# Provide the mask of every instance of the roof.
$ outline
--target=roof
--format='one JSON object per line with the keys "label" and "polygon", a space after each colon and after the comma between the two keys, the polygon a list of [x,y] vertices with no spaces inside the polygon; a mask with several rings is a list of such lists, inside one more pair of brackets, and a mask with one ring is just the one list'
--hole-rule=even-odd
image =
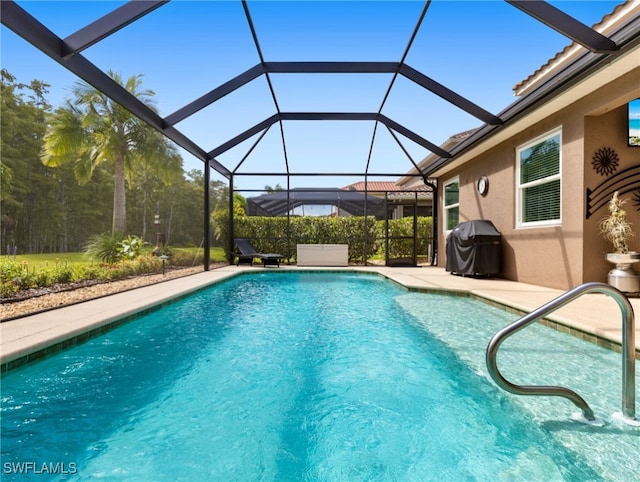
{"label": "roof", "polygon": [[[543,66],[544,72],[540,72],[529,78],[527,88],[520,86],[521,97],[497,115],[502,119],[502,126],[483,125],[457,145],[449,150],[450,157],[430,156],[432,160],[423,168],[426,175],[439,177],[471,160],[476,156],[499,144],[510,137],[519,133],[529,125],[543,120],[561,109],[594,92],[618,78],[633,72],[639,68],[638,57],[640,53],[640,1],[627,1],[603,19],[605,35],[589,29],[590,34],[606,42],[609,46],[605,52],[593,47],[585,49],[583,44],[573,44],[570,48],[571,55],[556,58]],[[545,2],[525,2],[527,6],[536,7]],[[578,24],[587,29],[583,24]]]}
{"label": "roof", "polygon": [[448,139],[446,143],[448,143],[452,140],[457,140],[457,141],[465,139],[475,132],[477,130],[475,127],[474,129],[470,129],[453,135]]}
{"label": "roof", "polygon": [[[233,31],[243,38],[243,47],[250,53],[241,67],[236,65],[221,78],[216,78],[194,99],[192,91],[180,82],[178,88],[186,96],[167,114],[143,103],[119,84],[93,60],[93,53],[101,50],[112,51],[112,45],[121,45],[139,21],[158,27],[144,31],[157,32],[170,23],[188,2],[126,2],[103,16],[79,28],[69,25],[72,34],[56,25],[45,25],[45,19],[22,6],[39,2],[0,1],[0,22],[81,80],[91,85],[147,123],[194,157],[230,181],[237,175],[300,177],[310,175],[331,175],[320,170],[326,167],[318,164],[311,173],[293,168],[294,150],[293,143],[285,137],[283,125],[295,121],[299,127],[314,121],[364,121],[375,127],[366,134],[369,148],[362,151],[361,170],[335,173],[347,176],[379,175],[390,178],[401,176],[406,167],[399,172],[388,172],[387,167],[396,168],[398,163],[388,163],[374,171],[371,167],[372,152],[383,139],[396,143],[411,161],[411,156],[402,143],[410,141],[410,146],[433,152],[435,158],[420,168],[426,176],[489,133],[502,130],[531,105],[527,104],[496,115],[406,63],[426,57],[422,53],[412,54],[412,48],[424,22],[437,13],[438,2],[373,2],[377,5],[395,3],[394,9],[409,8],[406,37],[390,54],[372,48],[372,57],[357,61],[343,59],[338,52],[328,60],[323,56],[301,60],[295,56],[281,61],[272,49],[264,48],[264,26],[270,19],[272,7],[258,2],[233,2],[239,27]],[[345,107],[330,109],[322,102],[318,108],[283,110],[286,94],[293,89],[278,88],[272,79],[302,75],[372,75],[383,80],[380,92],[381,101],[368,108]],[[403,84],[418,88],[418,93],[437,96],[457,113],[474,118],[484,126],[446,151],[428,140],[428,109],[414,121],[417,127],[410,129],[411,117],[396,120],[389,116],[419,109],[418,104],[392,110],[387,101]],[[606,62],[619,46],[635,38],[620,36],[613,41],[595,32],[547,2],[514,1],[505,7],[518,9],[569,38],[575,38],[602,57],[597,62]],[[214,107],[257,86],[258,79],[268,106],[264,114],[250,120],[248,114],[258,110],[255,103],[242,115],[244,130],[226,131],[226,121],[233,116],[216,116]],[[259,171],[245,170],[250,163],[243,162],[249,155],[256,156],[269,141],[283,148],[276,167],[269,170],[259,163]],[[189,48],[206,50],[207,58],[187,65],[208,79],[214,72],[203,72],[201,66],[214,61],[209,42],[193,41]],[[181,45],[153,35],[139,39],[157,43],[155,51],[165,52],[165,47]],[[545,95],[566,87],[566,81],[545,85]],[[382,39],[388,41],[398,36],[382,37],[380,28],[373,28],[369,40]],[[291,38],[302,37],[294,25],[275,30],[289,33]],[[206,134],[195,133],[193,126],[216,125]],[[428,70],[448,67],[424,61],[421,66]],[[135,49],[120,49],[119,56],[131,58]],[[434,46],[433,52],[450,52],[451,45]],[[196,32],[216,32],[215,24],[205,24],[206,30],[192,29]],[[200,11],[207,5],[218,7],[225,2],[201,2]],[[373,7],[361,5],[358,14],[367,13]],[[568,72],[569,79],[583,75],[583,71]],[[190,21],[210,21],[203,13]],[[347,31],[361,16],[346,22]],[[377,126],[385,135],[375,136]],[[222,45],[233,47],[235,43],[230,40]],[[315,2],[283,2],[304,5]],[[223,21],[223,17],[212,15],[212,19]],[[347,47],[343,43],[337,42],[342,51]],[[183,58],[178,52],[174,60]],[[328,2],[335,6],[342,2]],[[378,56],[391,60],[377,60]],[[291,42],[282,42],[286,48]]]}
{"label": "roof", "polygon": [[361,216],[366,213],[370,215],[379,215],[384,213],[384,199],[375,196],[353,191],[332,188],[300,188],[287,191],[276,191],[258,196],[247,198],[247,211],[250,216],[285,216],[299,206],[320,205],[332,205],[350,214]]}
{"label": "roof", "polygon": [[[417,180],[412,176],[416,174],[416,170],[414,166],[407,174],[396,181],[398,191],[399,190],[405,190],[410,188],[414,190],[419,188],[412,186],[415,184],[422,187],[424,184],[421,179]],[[450,149],[470,136],[478,129],[474,128],[451,135],[440,147],[446,150]],[[418,163],[418,167],[422,169],[430,163],[438,158],[437,154],[431,153]]]}
{"label": "roof", "polygon": [[377,181],[367,182],[361,181],[349,185],[342,188],[343,190],[352,191],[383,191],[387,192],[392,191],[396,191],[400,190],[399,185],[398,187],[394,181]]}
{"label": "roof", "polygon": [[[573,58],[585,49],[574,41],[540,67],[534,72],[526,78],[514,85],[513,89],[514,95],[519,96],[523,95],[535,84],[550,73],[566,64],[572,58]],[[634,9],[637,10],[640,4],[635,0],[625,0],[624,2],[616,6],[613,11],[607,14],[597,23],[591,27],[596,31],[603,34],[610,33],[619,21],[632,14]]]}

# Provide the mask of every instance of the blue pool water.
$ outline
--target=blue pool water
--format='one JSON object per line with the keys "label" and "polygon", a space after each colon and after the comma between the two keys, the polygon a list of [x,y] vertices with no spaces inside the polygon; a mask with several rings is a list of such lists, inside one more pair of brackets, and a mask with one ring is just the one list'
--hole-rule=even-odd
{"label": "blue pool water", "polygon": [[565,384],[578,391],[608,423],[605,427],[588,427],[571,419],[577,408],[563,399],[518,397],[502,392],[487,378],[483,352],[492,334],[517,317],[474,300],[450,296],[409,292],[375,275],[264,272],[233,278],[38,363],[9,372],[2,379],[2,480],[57,480],[314,481],[450,481],[539,480],[552,481],[637,480],[640,463],[640,430],[611,423],[610,414],[620,409],[620,355],[541,326],[533,326],[504,343],[498,360],[506,376],[520,383]]}

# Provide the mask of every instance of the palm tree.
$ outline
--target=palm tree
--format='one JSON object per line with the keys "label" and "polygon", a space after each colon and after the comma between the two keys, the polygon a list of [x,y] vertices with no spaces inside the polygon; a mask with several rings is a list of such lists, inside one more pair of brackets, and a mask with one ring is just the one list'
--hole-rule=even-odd
{"label": "palm tree", "polygon": [[[182,172],[182,160],[175,148],[158,132],[124,108],[93,87],[83,82],[76,82],[72,91],[73,100],[67,100],[64,106],[56,110],[50,122],[40,157],[42,162],[50,168],[73,162],[75,177],[80,185],[90,180],[95,169],[105,163],[114,163],[114,186],[112,234],[124,235],[126,228],[126,182],[131,182],[135,170],[142,165],[145,169],[151,166],[166,184],[176,172]],[[109,71],[109,75],[129,92],[152,109],[154,92],[150,90],[141,91],[142,75],[131,76],[124,85],[119,75]]]}

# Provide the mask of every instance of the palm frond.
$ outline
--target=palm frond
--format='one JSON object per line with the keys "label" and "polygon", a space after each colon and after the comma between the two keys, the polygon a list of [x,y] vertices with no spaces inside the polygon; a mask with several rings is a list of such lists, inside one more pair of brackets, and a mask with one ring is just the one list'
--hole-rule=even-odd
{"label": "palm frond", "polygon": [[86,137],[76,110],[69,105],[57,109],[51,120],[49,129],[45,136],[40,158],[44,165],[51,167],[57,167],[73,160],[78,152],[82,150],[86,142]]}

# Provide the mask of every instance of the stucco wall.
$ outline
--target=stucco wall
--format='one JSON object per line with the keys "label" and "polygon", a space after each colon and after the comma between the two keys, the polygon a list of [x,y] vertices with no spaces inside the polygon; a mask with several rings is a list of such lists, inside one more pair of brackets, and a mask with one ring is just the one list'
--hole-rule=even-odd
{"label": "stucco wall", "polygon": [[[632,224],[636,234],[629,245],[632,250],[640,251],[640,169],[627,171],[624,182],[616,174],[635,166],[640,166],[640,147],[627,147],[627,119],[626,102],[631,99],[640,97],[640,69],[636,70],[634,76],[626,76],[617,82],[613,91],[618,94],[607,104],[596,106],[585,118],[585,187],[593,190],[604,181],[610,180],[608,184],[615,188],[631,182],[633,191],[621,194],[621,198],[627,201],[625,205],[628,219]],[[600,221],[607,213],[606,206],[594,212],[589,219],[584,218],[584,231],[585,235],[583,269],[583,281],[599,281],[606,282],[608,272],[613,266],[604,259],[605,253],[611,251],[611,245],[599,234],[598,225]],[[593,165],[594,155],[603,148],[611,148],[619,159],[617,169],[611,173],[598,173]],[[634,268],[640,271],[640,263]],[[636,176],[630,177],[634,171]]]}
{"label": "stucco wall", "polygon": [[[482,154],[460,168],[441,177],[440,186],[456,176],[460,182],[460,221],[476,219],[490,219],[503,234],[502,255],[502,276],[509,279],[566,290],[585,281],[606,281],[606,274],[611,267],[602,257],[607,245],[597,233],[597,222],[604,213],[600,211],[590,220],[585,220],[585,189],[601,182],[592,167],[591,159],[595,150],[605,146],[611,147],[619,153],[622,165],[640,164],[640,149],[626,147],[625,127],[626,119],[625,105],[628,100],[640,96],[640,88],[637,83],[640,73],[639,69],[535,124],[496,147]],[[534,228],[516,228],[515,196],[515,159],[517,147],[553,130],[562,126],[562,226]],[[488,176],[490,185],[487,195],[483,197],[476,190],[476,180],[483,175]],[[439,264],[445,266],[445,237],[440,227]],[[639,232],[635,247],[640,251],[640,218],[635,208],[630,210]]]}

